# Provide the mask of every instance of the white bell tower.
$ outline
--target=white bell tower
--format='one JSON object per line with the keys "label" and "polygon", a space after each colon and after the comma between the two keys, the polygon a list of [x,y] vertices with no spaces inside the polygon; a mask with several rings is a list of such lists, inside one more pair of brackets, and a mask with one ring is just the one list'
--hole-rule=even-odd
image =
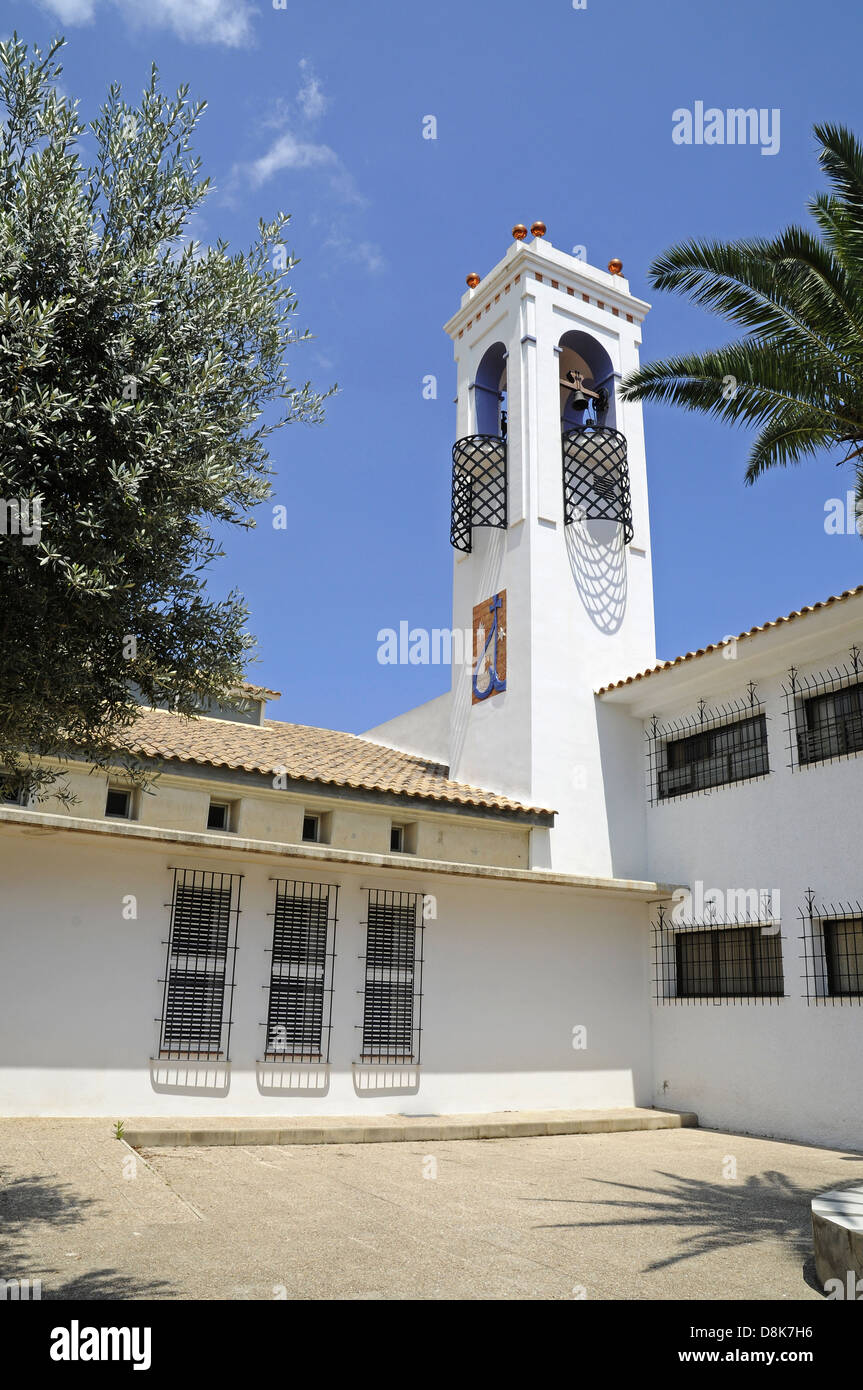
{"label": "white bell tower", "polygon": [[531,241],[520,225],[506,256],[482,279],[472,273],[460,308],[445,327],[453,342],[458,375],[456,444],[453,453],[452,539],[454,547],[453,629],[479,633],[480,659],[474,666],[454,663],[450,735],[450,776],[559,812],[553,831],[534,831],[533,866],[601,876],[640,876],[643,827],[642,750],[634,723],[596,700],[595,689],[652,665],[656,659],[646,472],[641,407],[620,401],[620,378],[637,366],[641,323],[650,306],[632,296],[618,260],[605,272],[551,246],[542,223],[533,224]]}

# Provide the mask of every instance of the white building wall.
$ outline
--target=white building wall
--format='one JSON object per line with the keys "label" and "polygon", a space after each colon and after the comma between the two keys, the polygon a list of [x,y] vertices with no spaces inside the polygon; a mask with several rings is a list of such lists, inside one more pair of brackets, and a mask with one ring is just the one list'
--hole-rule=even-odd
{"label": "white building wall", "polygon": [[[546,886],[377,870],[335,872],[303,862],[206,852],[178,855],[157,844],[129,844],[71,833],[5,828],[0,836],[0,871],[4,885],[2,920],[0,1115],[208,1116],[481,1112],[505,1109],[599,1108],[648,1103],[650,1094],[647,906],[639,899]],[[171,866],[243,872],[230,1069],[206,1063],[148,1063],[156,1054],[172,881]],[[270,874],[339,883],[331,1071],[255,1065],[263,1050],[274,886]],[[361,1039],[365,905],[367,887],[397,887],[436,895],[438,917],[425,925],[422,1056],[420,1073],[354,1067]],[[586,1049],[573,1050],[573,1028],[586,1028]],[[129,894],[137,900],[137,920],[123,919]]]}
{"label": "white building wall", "polygon": [[[727,889],[779,890],[786,998],[778,1001],[739,1000],[726,1003],[682,1001],[653,1005],[654,1098],[657,1105],[696,1110],[704,1126],[863,1150],[863,1009],[858,1002],[807,1004],[800,914],[809,887],[819,903],[863,901],[863,867],[857,826],[863,761],[856,757],[790,770],[782,675],[776,671],[758,681],[758,694],[766,705],[771,775],[647,807],[648,871],[660,881]],[[719,686],[714,672],[700,690],[710,707],[744,694],[734,660],[720,663],[727,683]],[[813,671],[839,665],[848,657],[847,649],[811,657]],[[686,705],[658,710],[660,718],[693,714],[698,702],[691,697]]]}

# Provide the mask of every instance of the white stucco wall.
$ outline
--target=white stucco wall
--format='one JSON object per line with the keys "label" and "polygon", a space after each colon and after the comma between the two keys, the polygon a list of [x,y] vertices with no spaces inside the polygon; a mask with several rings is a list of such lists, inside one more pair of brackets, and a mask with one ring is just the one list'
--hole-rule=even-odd
{"label": "white stucco wall", "polygon": [[[0,829],[0,871],[4,887],[0,941],[0,1112],[4,1115],[253,1115],[476,1112],[501,1109],[621,1106],[647,1102],[650,1094],[647,906],[640,900],[554,887],[372,869],[346,871],[295,861],[209,852],[179,853],[163,845],[5,826]],[[148,1063],[155,1056],[173,866],[244,872],[229,1077],[211,1064]],[[283,1067],[255,1068],[263,1050],[273,899],[272,874],[340,884],[330,1075]],[[425,929],[422,1062],[417,1084],[382,1090],[380,1074],[351,1066],[358,1056],[362,1007],[365,893],[367,887],[397,887],[436,895],[438,916]],[[137,899],[137,920],[123,920],[123,902],[132,893]],[[587,1049],[573,1050],[573,1028],[586,1027]]]}
{"label": "white stucco wall", "polygon": [[447,692],[367,731],[362,737],[386,746],[440,762],[443,766],[449,766],[449,755],[451,691]]}
{"label": "white stucco wall", "polygon": [[[648,856],[645,871],[669,881],[716,888],[779,890],[786,998],[774,1003],[742,1000],[721,1004],[682,1001],[653,1006],[653,1060],[655,1104],[696,1110],[703,1125],[863,1150],[863,1008],[858,1002],[807,1004],[800,913],[809,887],[819,903],[863,901],[863,866],[857,822],[863,767],[861,756],[790,770],[786,716],[777,655],[756,687],[767,708],[770,776],[650,806],[646,817]],[[700,689],[710,706],[745,693],[745,682],[755,673],[733,660],[705,665]],[[802,672],[837,666],[848,657],[847,648],[796,653]],[[694,691],[687,703],[663,708],[669,683],[663,675],[654,687],[659,716],[690,713],[698,706]]]}

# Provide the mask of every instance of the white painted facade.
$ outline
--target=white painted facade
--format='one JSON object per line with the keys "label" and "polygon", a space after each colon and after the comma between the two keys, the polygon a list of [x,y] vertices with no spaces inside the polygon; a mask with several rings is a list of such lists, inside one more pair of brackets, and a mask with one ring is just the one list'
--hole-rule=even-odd
{"label": "white painted facade", "polygon": [[[648,955],[644,924],[644,888],[535,883],[511,870],[479,879],[424,862],[397,870],[382,857],[354,867],[345,857],[299,850],[292,858],[279,847],[227,850],[211,835],[172,845],[112,833],[28,825],[23,811],[0,839],[6,930],[0,991],[3,1043],[0,1073],[0,1114],[111,1116],[406,1113],[416,1114],[648,1105],[652,1082],[643,1044],[649,1027]],[[158,1060],[159,1025],[173,867],[243,874],[229,1063]],[[275,874],[339,885],[330,1065],[263,1063]],[[359,1064],[368,887],[398,888],[433,895],[435,915],[425,923],[420,1065],[366,1066]],[[134,896],[136,919],[124,917],[130,894]],[[609,1007],[612,996],[621,1002],[621,1017]]]}
{"label": "white painted facade", "polygon": [[[107,823],[101,813],[105,787],[87,778],[80,810],[1,808],[0,1114],[113,1116],[442,1113],[651,1105],[696,1111],[705,1125],[863,1149],[859,1075],[863,1025],[860,998],[811,999],[801,936],[812,929],[800,915],[810,888],[820,903],[857,903],[863,881],[854,816],[863,770],[858,754],[791,770],[785,693],[788,668],[813,677],[846,664],[853,645],[863,649],[863,591],[633,680],[655,664],[647,474],[640,409],[616,399],[615,382],[637,364],[644,305],[621,278],[588,266],[541,239],[514,245],[447,323],[457,361],[457,439],[480,432],[479,372],[500,344],[508,416],[506,529],[473,527],[470,553],[455,552],[452,628],[470,631],[475,606],[507,592],[506,690],[473,703],[470,667],[454,664],[451,691],[368,732],[370,742],[449,766],[451,779],[557,813],[513,815],[315,786],[283,793],[208,770],[170,768],[136,824]],[[652,925],[677,886],[779,891],[784,997],[684,1000],[663,995],[652,959]],[[243,875],[228,1060],[159,1059],[159,1027],[174,867]],[[328,1063],[263,1062],[275,878],[331,884],[339,893]],[[435,910],[424,926],[420,1064],[374,1067],[360,1061],[368,891],[392,888],[429,897]],[[576,342],[610,367],[611,422],[626,436],[634,534],[629,545],[613,521],[563,521],[560,379]],[[650,721],[689,728],[698,711],[758,698],[767,717],[769,772],[759,778],[664,800],[652,795]],[[235,798],[233,834],[206,833],[206,806],[218,794]],[[301,844],[302,818],[313,812],[328,823],[329,845]],[[387,853],[391,824],[406,823],[405,853]]]}

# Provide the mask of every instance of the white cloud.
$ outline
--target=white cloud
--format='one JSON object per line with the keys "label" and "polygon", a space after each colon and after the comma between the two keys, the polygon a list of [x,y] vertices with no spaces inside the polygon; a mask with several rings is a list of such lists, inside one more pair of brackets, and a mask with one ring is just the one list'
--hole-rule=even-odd
{"label": "white cloud", "polygon": [[192,42],[220,44],[231,47],[245,46],[253,41],[252,17],[255,12],[248,0],[146,0],[143,5],[140,0],[39,0],[66,24],[82,24],[91,22],[95,16],[97,5],[111,3],[135,26],[165,27],[171,29],[179,38]]}
{"label": "white cloud", "polygon": [[311,122],[316,120],[322,115],[328,104],[319,79],[313,70],[309,60],[302,59],[299,65],[301,72],[305,75],[305,79],[297,94],[297,101],[305,119]]}
{"label": "white cloud", "polygon": [[298,140],[291,132],[283,132],[265,154],[246,167],[251,182],[256,188],[281,170],[298,170],[325,167],[338,168],[339,158],[329,146]]}
{"label": "white cloud", "polygon": [[378,244],[367,241],[356,241],[346,236],[331,236],[324,241],[324,248],[332,252],[335,258],[346,263],[357,264],[370,273],[375,274],[384,269],[386,262],[381,248]]}
{"label": "white cloud", "polygon": [[87,24],[93,20],[95,13],[95,0],[42,0],[43,5],[58,17],[64,24]]}

